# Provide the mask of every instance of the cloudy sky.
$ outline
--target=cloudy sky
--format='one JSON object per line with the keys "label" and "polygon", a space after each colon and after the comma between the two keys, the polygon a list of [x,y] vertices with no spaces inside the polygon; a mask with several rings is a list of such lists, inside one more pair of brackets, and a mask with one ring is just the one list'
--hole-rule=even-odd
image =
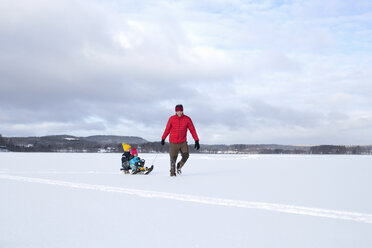
{"label": "cloudy sky", "polygon": [[180,103],[184,105],[185,113],[192,118],[202,143],[210,144],[261,143],[296,144],[372,144],[372,2],[368,0],[309,0],[297,1],[255,0],[139,1],[111,0],[1,0],[0,17],[0,133],[4,136],[39,136],[57,134],[84,136],[100,134],[139,136],[151,141],[159,141],[168,119],[174,112],[174,106]]}

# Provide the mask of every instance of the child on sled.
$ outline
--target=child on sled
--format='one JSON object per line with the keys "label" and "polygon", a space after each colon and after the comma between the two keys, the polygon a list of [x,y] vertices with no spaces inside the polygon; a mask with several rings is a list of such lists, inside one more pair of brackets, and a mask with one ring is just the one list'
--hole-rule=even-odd
{"label": "child on sled", "polygon": [[138,153],[136,149],[136,148],[133,147],[130,152],[130,150],[131,146],[124,143],[123,142],[123,146],[124,152],[122,156],[122,170],[124,174],[136,174],[138,173],[143,174],[147,174],[151,172],[153,168],[153,165],[149,168],[148,168],[144,166],[145,162],[145,160],[138,157]]}
{"label": "child on sled", "polygon": [[138,157],[138,153],[135,147],[131,151],[131,157],[129,164],[130,162],[131,174],[136,174],[141,171],[146,169],[144,166],[145,160],[141,159]]}
{"label": "child on sled", "polygon": [[131,154],[130,150],[131,146],[125,143],[122,143],[123,148],[124,152],[122,155],[122,160],[121,158],[122,163],[122,167],[121,169],[124,174],[129,174],[130,166]]}

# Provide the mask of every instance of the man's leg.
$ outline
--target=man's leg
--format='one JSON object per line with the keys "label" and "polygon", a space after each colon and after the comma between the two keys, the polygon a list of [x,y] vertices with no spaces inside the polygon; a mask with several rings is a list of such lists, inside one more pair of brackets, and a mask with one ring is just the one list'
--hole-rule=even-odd
{"label": "man's leg", "polygon": [[176,176],[175,169],[177,159],[179,150],[179,144],[173,143],[169,143],[170,165],[170,176]]}
{"label": "man's leg", "polygon": [[185,142],[180,144],[180,149],[182,157],[181,161],[177,164],[177,170],[178,174],[181,174],[181,169],[184,165],[188,159],[189,157],[189,151],[187,142]]}

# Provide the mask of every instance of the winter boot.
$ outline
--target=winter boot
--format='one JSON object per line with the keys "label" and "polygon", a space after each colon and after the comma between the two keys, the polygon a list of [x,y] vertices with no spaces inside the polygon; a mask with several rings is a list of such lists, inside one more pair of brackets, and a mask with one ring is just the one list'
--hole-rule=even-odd
{"label": "winter boot", "polygon": [[181,169],[182,167],[180,163],[181,162],[177,163],[177,174],[181,175],[182,173]]}
{"label": "winter boot", "polygon": [[172,166],[170,171],[170,175],[171,177],[176,176],[175,167],[176,166]]}

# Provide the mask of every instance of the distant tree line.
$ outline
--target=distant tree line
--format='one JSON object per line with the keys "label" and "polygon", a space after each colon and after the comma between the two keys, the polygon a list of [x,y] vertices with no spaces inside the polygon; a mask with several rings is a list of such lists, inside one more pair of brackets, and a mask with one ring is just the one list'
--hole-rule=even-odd
{"label": "distant tree line", "polygon": [[[107,137],[113,140],[113,136],[98,136],[93,139],[89,138],[83,138],[79,139],[72,136],[56,136],[34,137],[26,137],[28,138],[16,137],[11,138],[3,137],[0,133],[0,151],[23,152],[89,152],[93,153],[97,152],[118,153],[123,152],[121,143],[115,142],[107,142]],[[189,153],[227,154],[372,154],[372,146],[346,146],[338,145],[298,146],[282,145],[270,144],[256,144],[210,145],[205,145],[201,144],[200,150],[196,151],[193,143],[189,143]],[[167,143],[163,146],[158,142],[143,142],[143,138],[131,138],[134,142],[129,145],[137,148],[140,153],[165,153],[169,151],[169,144]],[[137,139],[140,143],[134,143]]]}
{"label": "distant tree line", "polygon": [[344,146],[338,146],[326,145],[322,145],[320,146],[315,146],[311,147],[311,154],[372,154],[372,146],[348,146],[350,147]]}

